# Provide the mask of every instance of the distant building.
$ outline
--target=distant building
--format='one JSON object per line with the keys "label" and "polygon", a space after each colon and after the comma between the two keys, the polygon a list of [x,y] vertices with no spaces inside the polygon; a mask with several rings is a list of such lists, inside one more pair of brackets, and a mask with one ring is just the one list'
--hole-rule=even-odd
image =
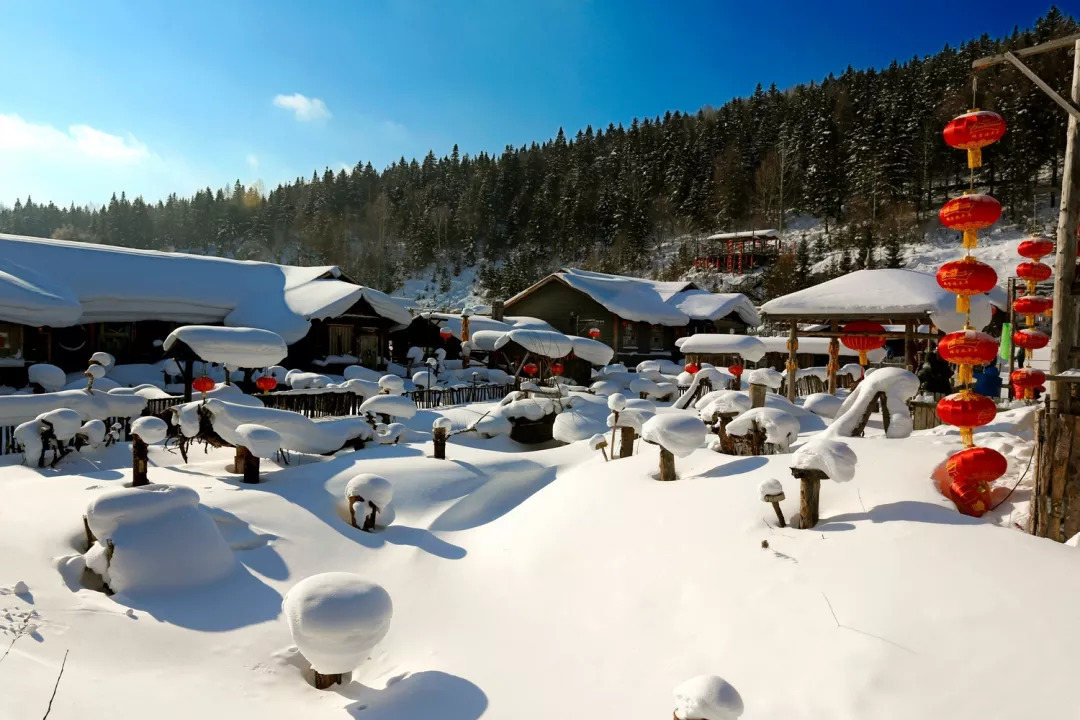
{"label": "distant building", "polygon": [[694,262],[694,267],[700,269],[710,269],[720,272],[742,274],[756,268],[772,263],[778,257],[781,247],[780,233],[773,229],[713,234],[701,241]]}
{"label": "distant building", "polygon": [[614,349],[617,361],[634,363],[653,358],[671,358],[678,354],[675,344],[676,338],[700,332],[742,333],[760,322],[754,306],[745,295],[738,293],[709,293],[690,281],[663,282],[567,268],[552,274],[505,302],[505,314],[539,318],[564,334],[587,337],[593,327],[599,331],[598,340]]}

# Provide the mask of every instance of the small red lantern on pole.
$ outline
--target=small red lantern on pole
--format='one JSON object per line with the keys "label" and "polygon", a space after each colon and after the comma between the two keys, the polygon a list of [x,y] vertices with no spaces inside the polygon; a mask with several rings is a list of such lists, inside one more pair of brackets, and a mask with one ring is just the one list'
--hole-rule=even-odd
{"label": "small red lantern on pole", "polygon": [[997,409],[994,401],[985,396],[977,394],[968,389],[964,389],[960,392],[947,396],[939,401],[936,408],[937,416],[946,424],[953,425],[959,427],[962,441],[967,448],[973,447],[973,428],[985,425],[992,421],[996,415]]}
{"label": "small red lantern on pole", "polygon": [[564,366],[562,362],[557,360],[550,363],[550,368],[551,374],[557,376],[561,376],[564,370]]}
{"label": "small red lantern on pole", "polygon": [[736,364],[728,367],[727,371],[738,379],[743,373],[744,369],[742,365]]}
{"label": "small red lantern on pole", "polygon": [[[844,325],[842,329],[841,342],[849,349],[859,351],[859,364],[865,367],[868,363],[867,351],[880,348],[885,344],[884,336],[871,335],[866,333],[885,332],[884,326],[871,321],[858,320]],[[847,333],[860,333],[850,335]]]}
{"label": "small red lantern on pole", "polygon": [[601,334],[599,328],[593,327],[588,330],[588,334],[590,338],[594,339],[594,340],[598,338]]}
{"label": "small red lantern on pole", "polygon": [[691,374],[695,374],[699,371],[700,367],[696,363],[690,362],[683,367],[685,371]]}
{"label": "small red lantern on pole", "polygon": [[1045,296],[1027,295],[1016,299],[1013,304],[1014,309],[1016,314],[1025,315],[1025,323],[1027,327],[1034,327],[1035,323],[1035,316],[1045,314],[1049,309],[1051,305],[1051,299]]}
{"label": "small red lantern on pole", "polygon": [[1036,389],[1044,385],[1046,378],[1045,373],[1039,370],[1031,368],[1020,368],[1013,371],[1010,376],[1010,381],[1016,391],[1016,394],[1026,400],[1030,400],[1034,398],[1034,394]]}
{"label": "small red lantern on pole", "polygon": [[969,249],[977,247],[977,231],[993,225],[1000,217],[1002,210],[1000,203],[989,194],[971,193],[948,201],[939,212],[939,221],[946,227],[963,232],[963,247]]}
{"label": "small red lantern on pole", "polygon": [[201,393],[204,400],[205,400],[205,394],[210,391],[215,387],[215,382],[210,378],[204,375],[193,381],[192,386],[193,389]]}
{"label": "small red lantern on pole", "polygon": [[974,109],[951,120],[943,131],[944,140],[951,147],[967,150],[969,169],[981,167],[981,148],[1000,140],[1006,130],[1006,123],[1003,117],[995,112]]}
{"label": "small red lantern on pole", "polygon": [[275,389],[278,383],[274,377],[269,375],[264,375],[256,380],[256,387],[265,394]]}
{"label": "small red lantern on pole", "polygon": [[1049,342],[1049,336],[1041,331],[1031,328],[1023,328],[1014,332],[1012,338],[1015,345],[1029,351],[1043,348],[1047,346]]}
{"label": "small red lantern on pole", "polygon": [[530,362],[523,365],[522,369],[527,375],[531,377],[535,375],[538,371],[538,366],[534,363]]}
{"label": "small red lantern on pole", "polygon": [[1017,265],[1016,271],[1017,277],[1025,280],[1027,288],[1027,293],[1030,295],[1035,293],[1035,285],[1039,282],[1044,281],[1050,278],[1052,274],[1052,270],[1049,265],[1039,262],[1032,262],[1022,262]]}

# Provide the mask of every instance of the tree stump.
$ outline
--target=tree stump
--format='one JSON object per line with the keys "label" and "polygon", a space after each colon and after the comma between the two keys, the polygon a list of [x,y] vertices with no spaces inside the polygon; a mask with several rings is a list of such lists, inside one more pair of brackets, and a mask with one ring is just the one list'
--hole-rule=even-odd
{"label": "tree stump", "polygon": [[88,517],[84,514],[83,521],[84,531],[88,550],[93,546],[97,539],[90,527],[88,521]]}
{"label": "tree stump", "polygon": [[675,463],[675,459],[673,454],[661,446],[660,449],[660,458],[659,465],[660,475],[659,479],[662,481],[672,481],[676,480]]}
{"label": "tree stump", "polygon": [[256,456],[252,455],[246,447],[242,446],[236,446],[236,450],[234,462],[234,471],[242,476],[242,482],[250,484],[256,484],[260,482],[260,459]]}
{"label": "tree stump", "polygon": [[433,429],[434,458],[446,460],[447,429],[439,427]]}
{"label": "tree stump", "polygon": [[766,385],[750,384],[749,388],[749,392],[752,408],[762,407],[765,406],[767,389]]}
{"label": "tree stump", "polygon": [[631,457],[633,450],[633,444],[636,437],[635,430],[631,427],[624,426],[620,428],[620,435],[619,458],[624,458]]}
{"label": "tree stump", "polygon": [[814,527],[819,519],[819,505],[821,480],[828,477],[823,471],[813,469],[790,468],[792,475],[800,480],[801,491],[800,496],[800,519],[799,528],[808,529]]}
{"label": "tree stump", "polygon": [[149,484],[148,473],[148,445],[137,435],[132,435],[132,442],[133,474],[132,487],[144,486]]}
{"label": "tree stump", "polygon": [[322,674],[313,669],[314,677],[314,687],[317,689],[324,690],[329,688],[336,684],[340,684],[344,681],[341,673],[335,674]]}

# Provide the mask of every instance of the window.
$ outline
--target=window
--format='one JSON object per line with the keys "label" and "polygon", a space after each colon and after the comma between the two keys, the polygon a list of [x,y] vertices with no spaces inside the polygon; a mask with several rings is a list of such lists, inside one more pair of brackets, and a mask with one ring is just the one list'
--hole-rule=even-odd
{"label": "window", "polygon": [[99,327],[99,334],[98,345],[99,349],[112,355],[123,357],[126,353],[133,339],[133,327],[131,323],[102,323]]}
{"label": "window", "polygon": [[0,357],[16,357],[20,355],[23,348],[23,329],[21,325],[10,324],[6,323],[0,323]]}
{"label": "window", "polygon": [[637,324],[629,321],[622,321],[620,329],[622,347],[627,348],[638,348]]}
{"label": "window", "polygon": [[665,334],[665,326],[661,325],[651,325],[651,338],[650,347],[654,350],[664,348],[665,344],[664,340]]}
{"label": "window", "polygon": [[350,355],[354,353],[354,328],[350,325],[328,325],[329,341],[328,355]]}

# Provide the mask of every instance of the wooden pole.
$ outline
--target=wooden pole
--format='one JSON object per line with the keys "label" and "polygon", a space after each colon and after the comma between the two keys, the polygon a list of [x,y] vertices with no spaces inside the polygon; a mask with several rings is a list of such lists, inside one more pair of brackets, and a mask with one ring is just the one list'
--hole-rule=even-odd
{"label": "wooden pole", "polygon": [[915,328],[912,320],[908,320],[905,324],[904,353],[906,369],[913,372],[915,368],[915,361],[914,334]]}
{"label": "wooden pole", "polygon": [[674,455],[670,452],[661,446],[660,449],[660,456],[659,465],[660,475],[659,479],[662,481],[672,481],[676,480],[675,465]]}
{"label": "wooden pole", "polygon": [[[1070,113],[1067,132],[1067,139],[1057,237],[1050,371],[1055,376],[1069,369],[1072,351],[1076,341],[1076,307],[1072,290],[1075,279],[1077,252],[1076,244],[1078,219],[1080,215],[1080,152],[1079,124],[1076,114]],[[1067,386],[1061,383],[1050,383],[1050,411],[1070,413],[1070,395]],[[1071,99],[1074,104],[1080,103],[1080,38],[1074,44],[1073,76],[1071,90]]]}
{"label": "wooden pole", "polygon": [[[619,429],[620,432],[619,459],[632,457],[633,445],[636,435],[634,427],[624,426]],[[612,448],[614,453],[614,446]]]}
{"label": "wooden pole", "polygon": [[[1013,331],[1015,320],[1014,302],[1016,294],[1015,290],[1016,278],[1009,276],[1007,284],[1008,314],[1008,321],[1010,333]],[[1010,347],[1008,355],[1007,396],[1009,400],[1014,399],[1014,389],[1011,380],[1011,376],[1015,366],[1015,349],[1010,342]],[[1002,342],[1006,339],[1002,337]]]}
{"label": "wooden pole", "polygon": [[799,528],[804,529],[814,528],[819,519],[819,505],[821,480],[827,477],[823,471],[812,469],[791,468],[792,475],[800,480],[800,519]]}
{"label": "wooden pole", "polygon": [[831,321],[831,331],[835,334],[830,338],[829,347],[829,360],[827,370],[827,392],[831,395],[836,395],[837,389],[837,374],[839,367],[839,322],[835,319]]}
{"label": "wooden pole", "polygon": [[137,435],[132,435],[133,478],[132,483],[133,487],[145,486],[149,484],[148,473],[148,445]]}
{"label": "wooden pole", "polygon": [[767,389],[766,385],[754,384],[749,384],[749,392],[752,408],[765,407]]}
{"label": "wooden pole", "polygon": [[186,360],[182,371],[184,387],[183,399],[185,403],[192,400],[193,365],[194,360],[189,356]]}
{"label": "wooden pole", "polygon": [[793,319],[790,324],[789,337],[787,344],[788,353],[787,368],[788,373],[787,380],[787,399],[793,403],[796,396],[795,379],[796,381],[798,367],[796,355],[798,347],[797,330],[797,322]]}
{"label": "wooden pole", "polygon": [[446,452],[447,432],[446,428],[438,427],[433,429],[434,455],[435,459],[446,459]]}

